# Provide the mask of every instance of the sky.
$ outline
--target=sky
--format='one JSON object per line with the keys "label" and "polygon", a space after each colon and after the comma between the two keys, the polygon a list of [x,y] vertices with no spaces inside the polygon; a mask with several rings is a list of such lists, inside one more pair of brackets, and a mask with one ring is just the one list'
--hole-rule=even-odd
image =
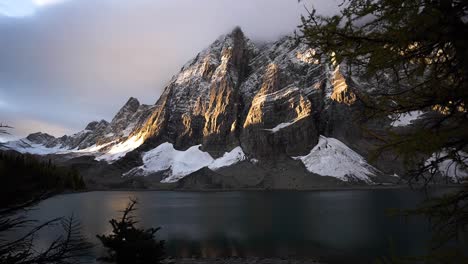
{"label": "sky", "polygon": [[141,103],[154,104],[173,75],[189,60],[223,34],[229,33],[235,26],[240,26],[247,36],[257,42],[273,41],[284,35],[292,33],[300,23],[300,15],[305,13],[305,7],[315,6],[321,13],[328,14],[336,10],[338,0],[308,0],[300,2],[295,0],[92,0],[0,0],[0,122],[15,127],[9,131],[13,135],[0,137],[0,141],[15,139],[40,131],[56,136],[78,132],[91,121],[104,119],[109,121],[130,96],[137,97]]}

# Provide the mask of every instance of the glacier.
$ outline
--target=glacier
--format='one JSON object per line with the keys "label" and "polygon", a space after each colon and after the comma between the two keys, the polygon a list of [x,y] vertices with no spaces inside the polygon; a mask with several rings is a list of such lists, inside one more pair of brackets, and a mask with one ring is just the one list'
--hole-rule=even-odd
{"label": "glacier", "polygon": [[237,147],[228,152],[224,153],[222,157],[215,159],[208,153],[203,151],[200,149],[201,145],[196,145],[191,147],[184,151],[174,149],[173,144],[166,142],[149,151],[145,152],[142,156],[143,161],[143,165],[135,168],[123,174],[123,176],[128,176],[132,175],[141,176],[146,176],[158,172],[167,171],[166,176],[161,182],[164,183],[170,183],[175,182],[196,171],[202,168],[207,167],[212,170],[216,170],[228,166],[235,164],[246,159],[246,157],[241,147]]}
{"label": "glacier", "polygon": [[301,160],[309,172],[324,176],[329,176],[337,178],[343,181],[358,180],[368,183],[372,183],[371,177],[377,174],[378,170],[366,162],[366,160],[360,155],[351,149],[342,142],[334,138],[329,138],[322,136],[320,136],[318,144],[314,147],[308,155],[295,157],[292,157],[297,160]]}

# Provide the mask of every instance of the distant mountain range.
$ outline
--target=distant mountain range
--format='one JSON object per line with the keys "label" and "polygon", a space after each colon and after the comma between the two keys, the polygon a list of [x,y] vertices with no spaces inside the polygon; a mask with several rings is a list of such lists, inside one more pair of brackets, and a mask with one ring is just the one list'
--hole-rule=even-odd
{"label": "distant mountain range", "polygon": [[38,154],[78,168],[89,182],[96,187],[125,187],[232,188],[304,189],[317,187],[358,184],[396,183],[406,174],[401,162],[390,153],[368,162],[370,152],[377,142],[362,131],[362,125],[381,132],[391,127],[403,129],[419,118],[422,113],[410,113],[397,120],[386,118],[365,122],[360,119],[363,107],[355,93],[356,89],[366,89],[344,75],[337,66],[319,63],[313,56],[315,51],[302,42],[290,37],[284,37],[276,42],[258,46],[247,38],[238,27],[229,34],[221,37],[183,66],[179,73],[174,76],[154,105],[143,105],[131,97],[110,122],[103,120],[89,123],[85,129],[75,134],[58,138],[38,132],[18,141],[8,142],[7,147],[23,153]]}

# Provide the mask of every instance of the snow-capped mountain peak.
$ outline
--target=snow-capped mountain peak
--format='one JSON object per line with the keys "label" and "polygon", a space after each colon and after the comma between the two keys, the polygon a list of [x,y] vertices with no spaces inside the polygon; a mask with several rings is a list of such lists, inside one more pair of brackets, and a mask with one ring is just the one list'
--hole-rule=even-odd
{"label": "snow-capped mountain peak", "polygon": [[296,157],[303,162],[307,169],[314,174],[334,177],[349,182],[356,180],[369,183],[379,171],[364,159],[367,150],[359,151],[363,157],[333,137],[356,137],[357,125],[350,120],[358,111],[355,103],[358,99],[351,90],[345,75],[336,66],[331,71],[329,65],[321,64],[314,56],[315,50],[299,40],[286,36],[273,43],[256,45],[246,37],[240,28],[236,28],[229,34],[222,36],[184,65],[171,79],[154,105],[144,105],[131,96],[109,123],[104,120],[91,122],[81,132],[58,138],[43,133],[33,134],[22,140],[6,144],[12,149],[39,154],[54,154],[93,155],[97,161],[106,161],[112,167],[115,161],[120,160],[114,168],[121,175],[146,175],[163,171],[167,174],[164,182],[179,180],[200,169],[215,171],[234,164],[246,162],[260,168],[265,164],[272,164],[261,170],[275,169],[277,161],[288,160],[297,165],[290,157]]}

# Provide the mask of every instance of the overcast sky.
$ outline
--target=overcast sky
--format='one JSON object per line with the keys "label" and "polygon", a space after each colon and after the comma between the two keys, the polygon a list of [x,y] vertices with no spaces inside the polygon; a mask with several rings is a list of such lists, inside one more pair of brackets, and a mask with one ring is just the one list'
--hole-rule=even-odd
{"label": "overcast sky", "polygon": [[313,4],[321,12],[328,13],[336,8],[337,0],[311,0],[299,3],[294,0],[103,0],[0,0],[0,122],[15,126],[12,131],[14,138],[23,137],[30,133],[40,131],[57,136],[76,132],[84,128],[89,121],[104,119],[109,121],[131,95],[147,105],[155,103],[167,83],[183,64],[216,39],[219,35],[227,33],[237,25],[241,26],[245,34],[255,41],[272,41],[283,35],[292,33],[300,22],[300,14],[305,12],[304,5]]}

